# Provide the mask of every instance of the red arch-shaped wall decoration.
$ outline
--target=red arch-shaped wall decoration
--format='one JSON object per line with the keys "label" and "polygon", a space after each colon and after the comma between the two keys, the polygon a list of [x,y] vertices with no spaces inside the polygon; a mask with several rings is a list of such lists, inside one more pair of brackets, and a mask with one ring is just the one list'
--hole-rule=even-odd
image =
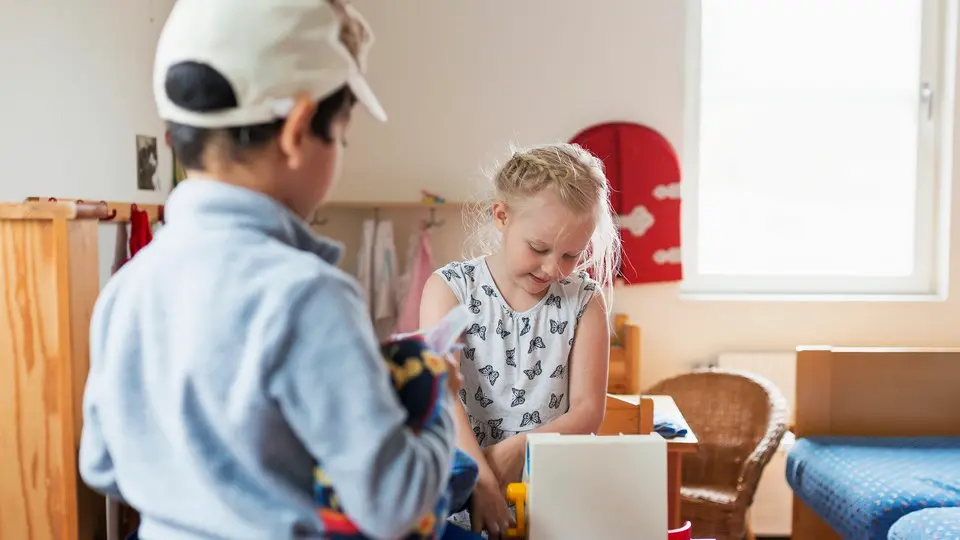
{"label": "red arch-shaped wall decoration", "polygon": [[680,263],[681,217],[680,185],[681,175],[680,162],[672,146],[659,132],[640,124],[624,122],[612,122],[592,126],[578,133],[571,141],[587,149],[603,161],[612,192],[611,202],[619,220],[623,249],[622,279],[628,284],[634,284],[679,281],[682,277],[682,267]]}

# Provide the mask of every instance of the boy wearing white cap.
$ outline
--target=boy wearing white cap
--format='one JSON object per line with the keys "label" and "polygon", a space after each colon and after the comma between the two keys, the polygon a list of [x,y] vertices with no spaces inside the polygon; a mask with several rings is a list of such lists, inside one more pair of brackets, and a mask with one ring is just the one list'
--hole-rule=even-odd
{"label": "boy wearing white cap", "polygon": [[304,221],[326,197],[338,174],[345,133],[355,99],[381,121],[387,117],[362,76],[363,59],[373,37],[358,14],[338,0],[177,0],[158,43],[154,82],[157,105],[190,180],[179,185],[165,206],[166,224],[153,241],[107,282],[96,305],[90,329],[91,367],[84,396],[80,467],[84,482],[99,491],[122,500],[141,512],[140,537],[145,540],[323,538],[322,526],[314,505],[313,466],[321,460],[344,509],[363,532],[374,538],[395,538],[433,508],[448,479],[455,445],[452,420],[445,407],[435,425],[415,436],[405,425],[405,413],[395,392],[355,281],[335,267],[342,248],[312,234]]}

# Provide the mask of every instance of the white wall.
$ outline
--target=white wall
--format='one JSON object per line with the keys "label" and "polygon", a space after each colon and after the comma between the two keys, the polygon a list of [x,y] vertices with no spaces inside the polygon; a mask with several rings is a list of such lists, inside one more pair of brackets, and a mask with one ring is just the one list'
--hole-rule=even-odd
{"label": "white wall", "polygon": [[[165,144],[163,125],[156,115],[152,92],[152,68],[156,40],[174,0],[0,0],[0,187],[0,201],[20,201],[29,196],[76,198],[95,200],[161,202],[170,187],[170,153]],[[158,137],[161,192],[138,191],[135,137],[139,134]],[[101,227],[101,272],[108,270],[114,242],[114,227]]]}
{"label": "white wall", "polygon": [[[504,150],[508,140],[523,144],[568,139],[586,125],[609,120],[638,121],[660,130],[682,154],[685,19],[684,2],[659,0],[604,0],[586,3],[569,0],[527,0],[523,2],[418,0],[416,11],[404,2],[360,0],[357,4],[371,22],[379,39],[371,55],[372,82],[392,119],[387,125],[376,125],[361,115],[351,136],[346,175],[336,195],[343,199],[416,199],[420,186],[435,189],[453,199],[472,195],[481,167]],[[636,320],[643,328],[642,386],[724,351],[788,350],[798,344],[877,345],[960,345],[960,299],[936,303],[763,303],[680,301],[676,284],[631,287],[617,292],[616,307]],[[960,259],[960,230],[955,232],[951,253]],[[954,264],[952,273],[956,284],[960,264]]]}
{"label": "white wall", "polygon": [[[458,199],[474,194],[481,168],[505,152],[508,141],[523,144],[569,138],[588,124],[609,120],[634,120],[658,128],[682,153],[684,3],[678,0],[603,0],[587,3],[564,0],[491,1],[487,0],[417,0],[415,10],[409,2],[362,0],[356,3],[372,23],[380,41],[371,53],[372,81],[392,119],[380,126],[360,114],[350,137],[349,155],[338,199],[417,199],[421,186]],[[163,194],[136,190],[134,136],[139,133],[163,137],[162,125],[155,115],[150,83],[154,44],[173,0],[0,0],[0,199],[19,200],[30,195],[159,202]],[[675,284],[664,284],[619,290],[616,308],[629,314],[643,326],[643,386],[724,350],[784,350],[803,343],[906,345],[960,345],[960,299],[941,303],[714,303],[679,301]],[[161,143],[161,182],[169,189],[169,153]],[[952,256],[960,262],[960,230],[953,235]],[[456,239],[436,250],[445,256],[460,249]],[[108,228],[102,250],[108,261],[113,240]],[[955,283],[960,264],[952,264]]]}
{"label": "white wall", "polygon": [[418,199],[421,185],[456,200],[475,195],[481,170],[506,154],[509,142],[524,144],[570,138],[587,125],[601,121],[628,119],[661,126],[672,141],[680,136],[677,111],[683,107],[682,25],[684,16],[681,1],[643,0],[606,0],[585,3],[568,0],[526,0],[519,2],[472,0],[419,0],[415,3],[362,0],[355,3],[368,19],[378,40],[370,55],[370,81],[391,118],[387,124],[377,125],[367,115],[360,115],[351,135],[344,179],[335,196],[342,199]]}

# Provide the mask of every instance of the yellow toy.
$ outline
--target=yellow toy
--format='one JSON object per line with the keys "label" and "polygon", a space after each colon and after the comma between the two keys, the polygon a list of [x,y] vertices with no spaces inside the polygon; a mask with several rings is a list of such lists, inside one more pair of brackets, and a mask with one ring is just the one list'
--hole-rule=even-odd
{"label": "yellow toy", "polygon": [[515,506],[516,514],[516,527],[508,529],[507,534],[508,538],[526,538],[526,484],[522,483],[512,483],[508,485],[506,492],[506,499]]}

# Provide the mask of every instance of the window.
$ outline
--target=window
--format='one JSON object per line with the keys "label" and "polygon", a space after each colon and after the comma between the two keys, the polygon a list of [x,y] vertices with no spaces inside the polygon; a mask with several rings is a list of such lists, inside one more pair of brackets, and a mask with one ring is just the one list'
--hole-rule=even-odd
{"label": "window", "polygon": [[955,13],[947,11],[947,0],[688,0],[692,24],[689,32],[688,101],[683,190],[683,292],[701,294],[820,295],[921,295],[937,293],[942,277],[938,256],[945,213],[940,207],[941,177],[949,181],[949,153],[939,151],[952,130]]}

